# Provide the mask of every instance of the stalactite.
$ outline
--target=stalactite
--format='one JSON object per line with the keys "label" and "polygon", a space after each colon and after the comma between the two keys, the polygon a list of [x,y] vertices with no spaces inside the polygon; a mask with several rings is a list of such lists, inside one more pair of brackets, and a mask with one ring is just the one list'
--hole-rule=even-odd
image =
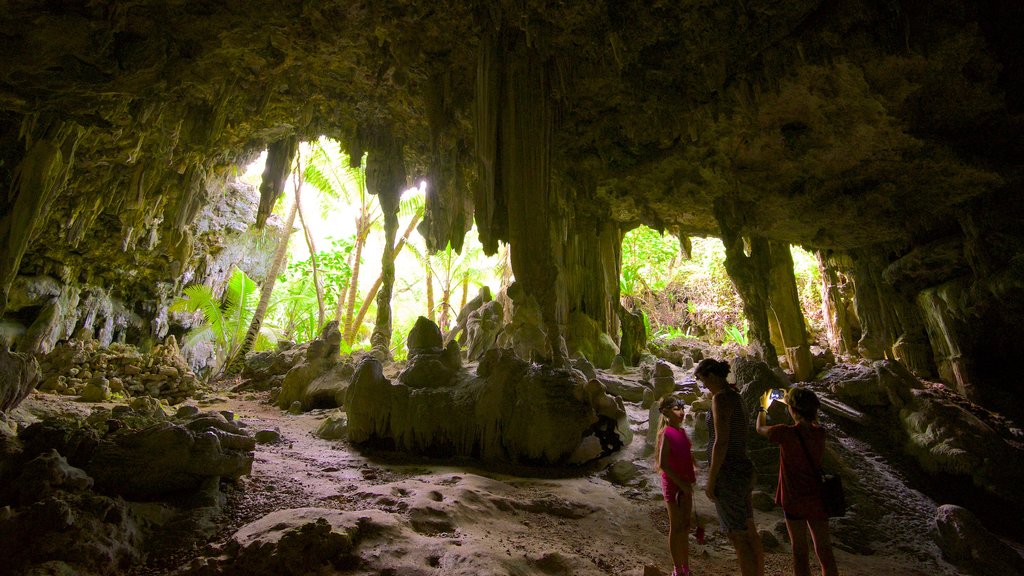
{"label": "stalactite", "polygon": [[[839,324],[834,325],[834,330],[840,330],[844,346],[851,346],[847,351],[868,359],[876,360],[885,358],[898,360],[915,373],[926,377],[934,372],[934,363],[931,357],[924,321],[920,309],[907,294],[898,290],[884,279],[884,272],[892,264],[885,255],[876,251],[863,250],[844,254],[832,254],[819,260],[824,261],[825,305],[832,307],[828,312],[831,319],[842,313],[842,300],[852,298],[855,315],[855,323],[847,319],[848,329]],[[835,286],[841,278],[847,278],[848,285],[841,289]]]}
{"label": "stalactite", "polygon": [[282,192],[293,161],[298,148],[298,137],[293,135],[272,143],[268,148],[267,158],[260,188],[260,204],[257,214],[256,227],[261,229],[272,212],[275,203]]}
{"label": "stalactite", "polygon": [[466,183],[463,173],[464,152],[462,144],[456,139],[457,123],[453,117],[450,102],[450,74],[446,71],[433,74],[430,79],[426,96],[431,139],[428,178],[424,219],[419,229],[425,240],[428,251],[442,250],[450,241],[455,252],[461,252],[465,234],[472,226],[473,210],[472,197],[466,193]]}
{"label": "stalactite", "polygon": [[558,321],[564,324],[571,313],[578,312],[585,314],[599,325],[602,331],[617,339],[619,331],[619,277],[621,258],[621,230],[617,223],[596,218],[590,211],[582,212],[579,207],[589,205],[593,200],[593,194],[580,189],[579,185],[572,187],[564,184],[553,203],[557,206],[557,225],[553,225],[554,231],[562,236],[553,240],[553,248],[561,252],[556,260],[560,265],[559,300]]}
{"label": "stalactite", "polygon": [[0,271],[0,317],[6,311],[9,289],[16,276],[26,250],[37,234],[49,211],[67,183],[74,160],[75,150],[83,131],[79,126],[69,123],[42,119],[33,123],[34,139],[30,133],[25,135],[27,150],[16,168],[11,189],[5,196],[5,201],[0,204]]}
{"label": "stalactite", "polygon": [[500,35],[485,33],[480,42],[475,93],[475,137],[477,172],[477,186],[474,196],[474,211],[480,240],[486,254],[491,255],[497,253],[499,239],[508,239],[508,215],[500,159],[500,147],[501,135],[500,116],[505,105],[504,97],[505,54]]}
{"label": "stalactite", "polygon": [[537,50],[526,45],[525,38],[519,36],[509,39],[502,94],[504,101],[500,111],[499,144],[499,170],[508,208],[509,239],[513,272],[528,294],[536,298],[541,311],[550,348],[550,360],[557,366],[563,361],[562,341],[557,316],[557,263],[552,253],[551,235],[553,223],[551,201],[551,146],[552,124],[549,96],[550,87],[547,66]]}
{"label": "stalactite", "polygon": [[960,317],[958,313],[965,291],[961,282],[953,281],[937,287],[926,289],[919,293],[917,301],[922,313],[937,367],[938,376],[944,381],[950,383],[965,397],[977,403],[984,400],[973,380],[975,368],[972,359],[976,356],[969,339],[964,337],[971,332],[965,318]]}
{"label": "stalactite", "polygon": [[742,235],[741,212],[735,205],[724,198],[720,198],[715,201],[714,212],[720,228],[721,238],[726,250],[726,269],[743,302],[744,313],[749,323],[751,343],[758,351],[763,360],[773,367],[779,365],[776,352],[771,342],[768,315],[769,298],[768,289],[770,269],[768,240],[758,237],[748,237],[751,247],[749,257],[744,253],[744,239]]}
{"label": "stalactite", "polygon": [[385,244],[382,256],[381,285],[377,295],[377,311],[375,324],[371,337],[371,343],[375,354],[380,359],[389,359],[392,329],[391,301],[395,274],[394,253],[398,224],[398,211],[401,195],[407,186],[407,179],[402,146],[388,126],[374,126],[367,131],[366,147],[368,151],[366,177],[367,191],[378,196],[384,217],[385,235]]}

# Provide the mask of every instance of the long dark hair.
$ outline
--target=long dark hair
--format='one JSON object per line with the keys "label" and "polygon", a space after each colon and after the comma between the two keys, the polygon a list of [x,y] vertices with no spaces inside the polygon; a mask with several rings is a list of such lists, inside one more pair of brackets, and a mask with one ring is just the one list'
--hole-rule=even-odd
{"label": "long dark hair", "polygon": [[[704,358],[697,366],[694,372],[694,377],[712,374],[718,376],[725,380],[731,371],[730,363],[710,358]],[[734,387],[734,385],[726,381],[727,385]]]}

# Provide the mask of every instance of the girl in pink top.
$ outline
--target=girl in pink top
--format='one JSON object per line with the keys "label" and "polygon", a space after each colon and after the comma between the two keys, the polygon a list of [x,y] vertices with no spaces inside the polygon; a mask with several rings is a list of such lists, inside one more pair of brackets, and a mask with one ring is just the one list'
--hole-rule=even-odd
{"label": "girl in pink top", "polygon": [[689,574],[688,560],[689,552],[688,536],[690,520],[693,508],[693,485],[696,480],[691,444],[687,434],[682,427],[685,405],[683,401],[671,396],[666,396],[659,404],[660,419],[656,450],[656,463],[662,477],[663,494],[668,508],[669,524],[669,544],[674,566],[673,576],[685,576]]}

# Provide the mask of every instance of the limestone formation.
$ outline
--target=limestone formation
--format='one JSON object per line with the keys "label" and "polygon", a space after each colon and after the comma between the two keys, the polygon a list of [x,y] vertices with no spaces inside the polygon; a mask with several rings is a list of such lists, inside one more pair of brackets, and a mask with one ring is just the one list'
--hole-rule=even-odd
{"label": "limestone formation", "polygon": [[580,372],[546,369],[527,363],[506,352],[491,350],[481,362],[475,376],[462,371],[441,383],[423,381],[418,387],[384,378],[381,364],[371,359],[364,360],[357,369],[347,396],[348,436],[353,443],[376,443],[407,452],[480,458],[484,460],[555,464],[567,462],[586,437],[596,433],[593,427],[601,421],[597,408],[611,421],[613,430],[625,418],[620,399],[618,404],[604,392],[596,390],[593,403],[585,392]]}
{"label": "limestone formation", "polygon": [[948,504],[940,506],[936,512],[934,523],[935,538],[946,558],[955,563],[970,574],[1001,576],[1009,576],[1024,573],[1024,558],[1013,548],[1004,543],[984,526],[978,518],[962,507]]}
{"label": "limestone formation", "polygon": [[[337,407],[343,403],[348,380],[352,373],[351,366],[340,361],[339,350],[341,335],[337,322],[330,322],[322,329],[320,337],[299,348],[305,350],[305,357],[291,366],[283,378],[276,402],[283,409],[289,409],[294,402],[299,402],[303,411],[318,407]],[[291,363],[287,359],[283,362],[273,361],[265,373],[272,374],[275,367],[279,370]],[[293,360],[295,352],[284,353]]]}
{"label": "limestone formation", "polygon": [[15,407],[36,388],[40,379],[40,367],[34,356],[10,351],[5,344],[0,343],[0,412],[5,412]]}
{"label": "limestone formation", "polygon": [[106,400],[114,393],[127,397],[144,396],[167,400],[174,404],[182,402],[197,390],[200,383],[188,366],[173,337],[144,353],[132,345],[114,343],[104,348],[99,341],[92,339],[83,340],[75,339],[63,342],[42,358],[40,365],[43,376],[38,389],[59,394],[80,397],[81,401],[94,402]]}

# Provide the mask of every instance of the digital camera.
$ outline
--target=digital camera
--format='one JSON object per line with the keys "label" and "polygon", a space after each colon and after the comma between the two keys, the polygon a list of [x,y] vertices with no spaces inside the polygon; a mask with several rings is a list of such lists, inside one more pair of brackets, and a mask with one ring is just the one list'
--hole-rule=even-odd
{"label": "digital camera", "polygon": [[769,400],[774,401],[778,400],[779,401],[785,403],[786,391],[783,389],[772,389],[769,394]]}

